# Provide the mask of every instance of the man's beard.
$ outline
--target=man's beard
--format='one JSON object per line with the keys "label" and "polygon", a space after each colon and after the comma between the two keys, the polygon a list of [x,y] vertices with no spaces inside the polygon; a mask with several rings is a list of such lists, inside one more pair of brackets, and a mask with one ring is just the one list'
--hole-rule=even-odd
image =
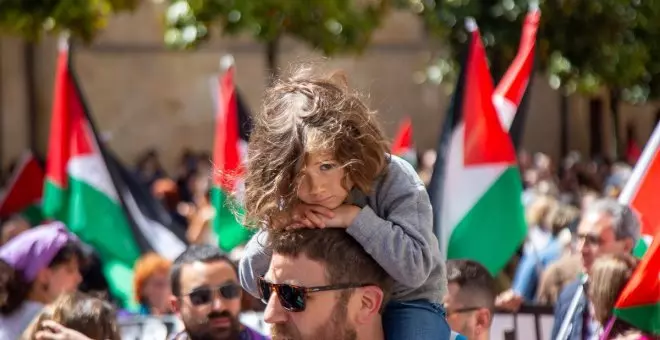
{"label": "man's beard", "polygon": [[356,331],[347,321],[347,315],[348,299],[340,298],[331,313],[330,320],[319,327],[308,337],[303,337],[295,326],[291,323],[279,324],[275,324],[271,326],[271,339],[274,340],[357,340],[357,335]]}
{"label": "man's beard", "polygon": [[[190,318],[182,318],[187,333],[190,340],[239,340],[240,324],[237,319],[227,311],[221,312],[212,312],[203,320],[199,320],[195,321]],[[228,317],[231,321],[229,328],[215,328],[210,325],[210,320],[222,317]]]}

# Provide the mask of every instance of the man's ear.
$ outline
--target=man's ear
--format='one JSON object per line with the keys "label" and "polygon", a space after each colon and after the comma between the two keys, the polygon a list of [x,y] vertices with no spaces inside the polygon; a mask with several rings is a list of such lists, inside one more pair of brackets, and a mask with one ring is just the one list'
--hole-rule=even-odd
{"label": "man's ear", "polygon": [[384,296],[383,291],[379,287],[375,286],[366,286],[368,287],[359,288],[360,294],[360,304],[359,309],[357,313],[357,323],[364,324],[370,321],[375,315],[379,313],[381,308],[383,304],[383,300]]}
{"label": "man's ear", "polygon": [[631,253],[635,245],[632,238],[626,238],[624,241],[624,251],[627,253]]}
{"label": "man's ear", "polygon": [[476,320],[475,331],[477,335],[482,334],[487,334],[490,328],[492,316],[491,311],[485,308],[482,308],[476,311]]}
{"label": "man's ear", "polygon": [[177,313],[175,314],[180,314],[181,304],[182,303],[179,298],[173,295],[170,295],[169,297],[169,301],[171,308],[172,312]]}

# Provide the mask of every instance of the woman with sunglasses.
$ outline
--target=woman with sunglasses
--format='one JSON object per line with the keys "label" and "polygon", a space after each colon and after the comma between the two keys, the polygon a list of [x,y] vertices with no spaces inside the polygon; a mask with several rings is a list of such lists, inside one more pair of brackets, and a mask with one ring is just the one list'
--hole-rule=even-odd
{"label": "woman with sunglasses", "polygon": [[0,340],[17,340],[33,319],[43,308],[47,304],[51,303],[61,294],[76,291],[81,279],[79,268],[83,258],[83,253],[77,238],[66,230],[65,226],[59,222],[55,222],[34,228],[18,235],[0,248]]}

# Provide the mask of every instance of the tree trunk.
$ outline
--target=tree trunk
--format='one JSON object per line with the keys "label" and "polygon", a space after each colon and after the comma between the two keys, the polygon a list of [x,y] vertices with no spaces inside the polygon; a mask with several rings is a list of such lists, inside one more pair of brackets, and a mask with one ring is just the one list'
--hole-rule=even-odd
{"label": "tree trunk", "polygon": [[280,38],[278,37],[274,39],[267,42],[266,47],[266,68],[268,75],[267,83],[270,87],[279,76],[278,63],[278,59]]}
{"label": "tree trunk", "polygon": [[36,45],[32,42],[26,40],[23,47],[24,51],[24,72],[26,79],[25,83],[27,115],[28,119],[28,145],[31,150],[36,151],[37,149],[37,99],[36,76],[36,68],[35,59]]}
{"label": "tree trunk", "polygon": [[614,146],[614,160],[620,160],[623,155],[624,154],[620,136],[620,121],[619,112],[620,100],[619,91],[616,89],[610,89],[610,112],[612,116],[612,135]]}
{"label": "tree trunk", "polygon": [[568,138],[568,130],[569,124],[568,120],[569,114],[569,98],[568,94],[564,90],[560,90],[560,149],[560,155],[562,160],[567,156],[569,151]]}

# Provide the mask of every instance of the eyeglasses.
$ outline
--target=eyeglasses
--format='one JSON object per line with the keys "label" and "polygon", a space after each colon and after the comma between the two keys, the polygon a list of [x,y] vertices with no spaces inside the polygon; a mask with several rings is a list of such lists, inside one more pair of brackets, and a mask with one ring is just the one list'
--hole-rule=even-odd
{"label": "eyeglasses", "polygon": [[486,307],[465,307],[463,308],[459,308],[451,310],[449,310],[445,308],[445,312],[447,317],[450,317],[451,315],[458,314],[466,313],[478,310]]}
{"label": "eyeglasses", "polygon": [[305,310],[306,304],[306,299],[308,294],[317,292],[348,289],[370,286],[373,284],[343,284],[314,287],[304,287],[288,284],[277,284],[266,281],[263,277],[258,277],[258,284],[262,302],[267,305],[272,293],[276,292],[280,303],[285,310],[292,312],[301,312]]}
{"label": "eyeglasses", "polygon": [[238,284],[234,283],[229,283],[220,286],[214,287],[205,287],[196,289],[187,294],[186,294],[190,299],[192,305],[197,306],[210,303],[214,297],[214,292],[217,292],[222,298],[227,299],[235,299],[239,297],[241,292],[241,288]]}
{"label": "eyeglasses", "polygon": [[594,246],[599,246],[603,244],[604,242],[600,236],[599,235],[587,234],[578,234],[576,239],[580,242],[585,241],[583,242],[587,245]]}

